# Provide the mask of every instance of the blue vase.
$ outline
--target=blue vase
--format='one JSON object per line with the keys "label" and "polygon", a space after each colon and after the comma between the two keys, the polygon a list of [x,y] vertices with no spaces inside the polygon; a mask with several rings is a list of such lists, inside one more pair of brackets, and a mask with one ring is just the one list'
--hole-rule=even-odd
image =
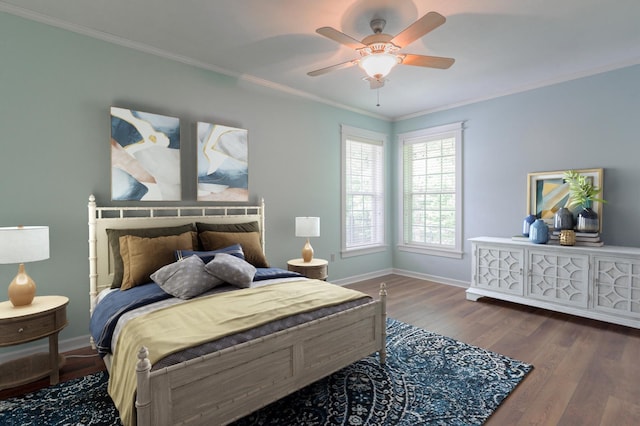
{"label": "blue vase", "polygon": [[541,219],[537,219],[530,227],[529,234],[529,238],[532,243],[539,244],[546,244],[549,239],[549,228],[547,224]]}
{"label": "blue vase", "polygon": [[579,213],[577,219],[576,229],[578,232],[595,233],[599,232],[599,219],[597,213],[590,207],[584,207]]}
{"label": "blue vase", "polygon": [[554,228],[556,231],[567,230],[572,230],[574,227],[573,219],[573,215],[570,210],[565,207],[561,207],[561,208],[557,210],[554,216]]}
{"label": "blue vase", "polygon": [[535,215],[530,215],[526,217],[525,216],[523,223],[522,235],[528,237],[529,235],[531,223],[532,225],[536,220],[537,219]]}

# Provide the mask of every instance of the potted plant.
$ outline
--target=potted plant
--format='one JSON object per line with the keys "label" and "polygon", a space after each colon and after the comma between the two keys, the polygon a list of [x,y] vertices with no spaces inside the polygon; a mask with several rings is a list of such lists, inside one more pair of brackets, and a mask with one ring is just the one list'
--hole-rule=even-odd
{"label": "potted plant", "polygon": [[568,204],[569,208],[580,207],[576,225],[576,230],[580,232],[599,232],[599,222],[597,213],[591,209],[594,202],[606,203],[607,202],[603,199],[596,196],[602,192],[602,188],[595,187],[592,180],[574,170],[569,170],[564,173],[564,179],[569,186],[570,196]]}

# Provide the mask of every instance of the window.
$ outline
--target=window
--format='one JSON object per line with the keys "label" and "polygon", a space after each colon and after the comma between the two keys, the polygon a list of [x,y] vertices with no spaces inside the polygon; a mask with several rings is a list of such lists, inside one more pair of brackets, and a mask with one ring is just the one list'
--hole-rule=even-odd
{"label": "window", "polygon": [[378,133],[343,125],[341,126],[342,142],[342,255],[344,257],[381,251],[385,249],[384,178],[384,149],[386,136]]}
{"label": "window", "polygon": [[448,125],[416,131],[399,135],[399,153],[401,177],[401,211],[400,218],[401,225],[399,243],[400,250],[458,258],[462,258],[462,237],[461,233],[462,211],[461,191],[462,123]]}

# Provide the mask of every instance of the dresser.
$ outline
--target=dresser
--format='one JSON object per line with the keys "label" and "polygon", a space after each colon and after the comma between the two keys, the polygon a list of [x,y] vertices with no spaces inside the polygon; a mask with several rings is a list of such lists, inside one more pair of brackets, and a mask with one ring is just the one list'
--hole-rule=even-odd
{"label": "dresser", "polygon": [[472,282],[466,293],[467,299],[475,301],[482,297],[489,297],[633,327],[640,328],[640,248],[611,246],[594,247],[535,244],[525,241],[517,241],[507,238],[480,237],[470,239],[472,246]]}

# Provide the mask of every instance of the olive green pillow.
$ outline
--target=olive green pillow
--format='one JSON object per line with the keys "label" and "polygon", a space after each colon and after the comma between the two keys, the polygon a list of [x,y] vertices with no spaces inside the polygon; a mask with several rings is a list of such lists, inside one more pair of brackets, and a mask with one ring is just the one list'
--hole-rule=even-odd
{"label": "olive green pillow", "polygon": [[151,282],[150,276],[159,269],[175,261],[175,250],[193,250],[193,240],[195,232],[186,232],[180,235],[162,236],[153,238],[139,237],[131,235],[127,235],[120,237],[120,252],[123,262],[123,277],[120,289],[125,290],[133,287]]}
{"label": "olive green pillow", "polygon": [[[114,261],[113,267],[114,271],[114,275],[111,288],[118,288],[121,286],[123,274],[123,262],[120,253],[120,244],[119,240],[121,236],[130,235],[151,238],[160,236],[175,235],[179,235],[187,232],[197,230],[192,223],[179,226],[171,227],[143,228],[123,229],[108,229],[106,230]],[[197,236],[194,242],[194,247],[197,246]]]}
{"label": "olive green pillow", "polygon": [[269,266],[262,247],[259,232],[228,232],[206,231],[199,234],[200,241],[204,250],[215,250],[235,244],[240,244],[244,253],[245,260],[257,268],[265,268]]}
{"label": "olive green pillow", "polygon": [[200,232],[210,231],[223,232],[259,232],[260,228],[257,220],[252,222],[240,223],[226,223],[214,224],[210,223],[196,222],[197,231]]}
{"label": "olive green pillow", "polygon": [[[260,228],[257,220],[252,222],[240,223],[219,223],[215,224],[211,223],[196,222],[195,225],[199,234],[207,231],[224,232],[260,232]],[[203,239],[199,238],[199,242],[201,247],[203,246],[202,240]]]}

